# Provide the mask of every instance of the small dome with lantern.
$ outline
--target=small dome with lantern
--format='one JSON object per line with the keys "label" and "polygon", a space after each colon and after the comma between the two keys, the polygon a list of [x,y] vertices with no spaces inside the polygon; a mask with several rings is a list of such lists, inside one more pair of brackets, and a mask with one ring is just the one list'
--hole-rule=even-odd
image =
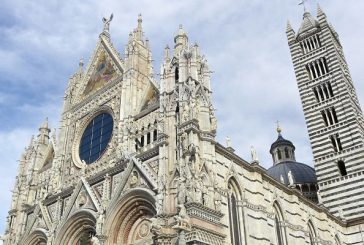
{"label": "small dome with lantern", "polygon": [[303,163],[297,162],[295,158],[295,147],[292,142],[283,138],[281,129],[278,125],[277,129],[278,137],[276,141],[271,145],[270,152],[272,156],[273,160],[273,166],[267,170],[268,175],[285,185],[290,187],[295,188],[302,192],[302,194],[311,200],[317,203],[317,181],[315,171],[313,168]]}

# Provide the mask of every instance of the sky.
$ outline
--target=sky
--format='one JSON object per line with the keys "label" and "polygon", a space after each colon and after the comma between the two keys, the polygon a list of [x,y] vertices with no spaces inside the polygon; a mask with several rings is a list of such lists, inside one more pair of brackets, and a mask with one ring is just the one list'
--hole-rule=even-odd
{"label": "sky", "polygon": [[[313,166],[313,159],[285,32],[288,19],[297,32],[302,20],[303,7],[298,5],[299,0],[186,0],[182,1],[172,0],[104,1],[92,0],[76,1],[36,0],[32,1],[12,0],[3,0],[0,9],[0,116],[1,120],[0,137],[0,235],[4,232],[7,213],[10,206],[11,194],[21,153],[28,144],[32,135],[37,135],[39,127],[47,116],[51,127],[58,129],[64,93],[69,77],[77,70],[80,57],[84,59],[86,64],[92,54],[103,26],[102,17],[109,17],[112,12],[114,16],[110,26],[111,39],[117,50],[123,55],[129,32],[136,27],[138,14],[142,13],[145,36],[149,38],[154,60],[154,71],[158,74],[164,48],[167,44],[172,48],[174,35],[178,27],[182,23],[191,43],[197,42],[206,57],[213,72],[211,79],[214,105],[218,121],[218,131],[217,140],[225,146],[225,138],[230,137],[237,154],[250,162],[250,147],[255,146],[262,167],[268,168],[273,164],[269,153],[270,145],[277,139],[276,120],[280,121],[283,136],[296,144],[296,160]],[[364,9],[364,1],[352,0],[319,0],[320,5],[339,34],[360,101],[364,103],[364,72],[362,63],[364,36],[364,23],[362,16]],[[306,5],[308,10],[316,17],[317,0],[309,0]]]}

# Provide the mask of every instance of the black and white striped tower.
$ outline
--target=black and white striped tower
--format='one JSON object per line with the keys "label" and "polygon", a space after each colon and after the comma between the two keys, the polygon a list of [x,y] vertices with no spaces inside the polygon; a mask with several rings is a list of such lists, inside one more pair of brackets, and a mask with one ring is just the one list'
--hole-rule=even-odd
{"label": "black and white striped tower", "polygon": [[328,23],[327,18],[319,5],[316,19],[309,12],[305,10],[302,23],[296,34],[288,22],[286,33],[291,53],[296,77],[308,131],[314,158],[315,168],[319,186],[322,203],[334,214],[346,220],[351,220],[364,216],[364,121],[363,116],[338,35],[332,26]]}

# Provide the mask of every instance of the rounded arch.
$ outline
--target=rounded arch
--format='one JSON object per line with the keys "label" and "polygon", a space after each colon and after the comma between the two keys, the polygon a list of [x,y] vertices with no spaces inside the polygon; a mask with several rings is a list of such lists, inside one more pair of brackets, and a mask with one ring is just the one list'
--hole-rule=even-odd
{"label": "rounded arch", "polygon": [[69,218],[67,222],[63,225],[55,240],[55,245],[72,244],[78,244],[79,240],[89,239],[91,234],[95,234],[95,230],[96,220],[94,212],[90,210],[82,210],[77,212]]}
{"label": "rounded arch", "polygon": [[25,239],[24,244],[33,245],[46,245],[47,243],[47,238],[46,231],[42,229],[36,229]]}
{"label": "rounded arch", "polygon": [[107,244],[145,244],[139,242],[151,239],[151,234],[149,233],[150,227],[150,223],[149,219],[156,215],[156,213],[154,193],[149,190],[140,188],[127,191],[107,216],[105,230],[108,235]]}

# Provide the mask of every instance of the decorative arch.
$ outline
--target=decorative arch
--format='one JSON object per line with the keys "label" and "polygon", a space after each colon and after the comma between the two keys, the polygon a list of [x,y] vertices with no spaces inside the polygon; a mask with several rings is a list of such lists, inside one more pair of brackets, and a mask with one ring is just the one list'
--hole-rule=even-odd
{"label": "decorative arch", "polygon": [[317,232],[316,234],[315,228],[311,220],[309,220],[307,224],[308,228],[309,239],[309,243],[310,245],[314,245],[315,243],[315,242],[317,236]]}
{"label": "decorative arch", "polygon": [[286,232],[284,224],[282,224],[284,221],[284,215],[280,205],[278,201],[274,201],[273,205],[274,217],[275,226],[275,230],[277,245],[284,245],[288,244],[287,241]]}
{"label": "decorative arch", "polygon": [[90,238],[91,235],[97,233],[95,232],[96,220],[95,215],[93,211],[89,210],[81,210],[70,217],[66,223],[62,227],[55,240],[55,245],[72,244],[76,245],[83,244],[82,242],[86,242],[86,240]]}
{"label": "decorative arch", "polygon": [[235,245],[239,245],[243,244],[243,239],[245,238],[245,234],[242,233],[242,230],[245,230],[244,222],[243,215],[244,217],[242,206],[238,204],[242,199],[242,193],[237,181],[234,177],[231,177],[228,182],[228,207],[229,221],[230,233],[231,243]]}
{"label": "decorative arch", "polygon": [[150,227],[151,223],[149,219],[156,215],[155,200],[151,191],[143,188],[139,188],[127,191],[117,204],[106,217],[106,222],[105,231],[108,239],[106,244],[144,244],[151,240]]}
{"label": "decorative arch", "polygon": [[341,241],[338,234],[336,234],[335,237],[335,245],[342,245]]}
{"label": "decorative arch", "polygon": [[47,238],[46,231],[43,229],[36,229],[36,230],[32,232],[24,242],[24,244],[33,245],[46,245],[47,243]]}

